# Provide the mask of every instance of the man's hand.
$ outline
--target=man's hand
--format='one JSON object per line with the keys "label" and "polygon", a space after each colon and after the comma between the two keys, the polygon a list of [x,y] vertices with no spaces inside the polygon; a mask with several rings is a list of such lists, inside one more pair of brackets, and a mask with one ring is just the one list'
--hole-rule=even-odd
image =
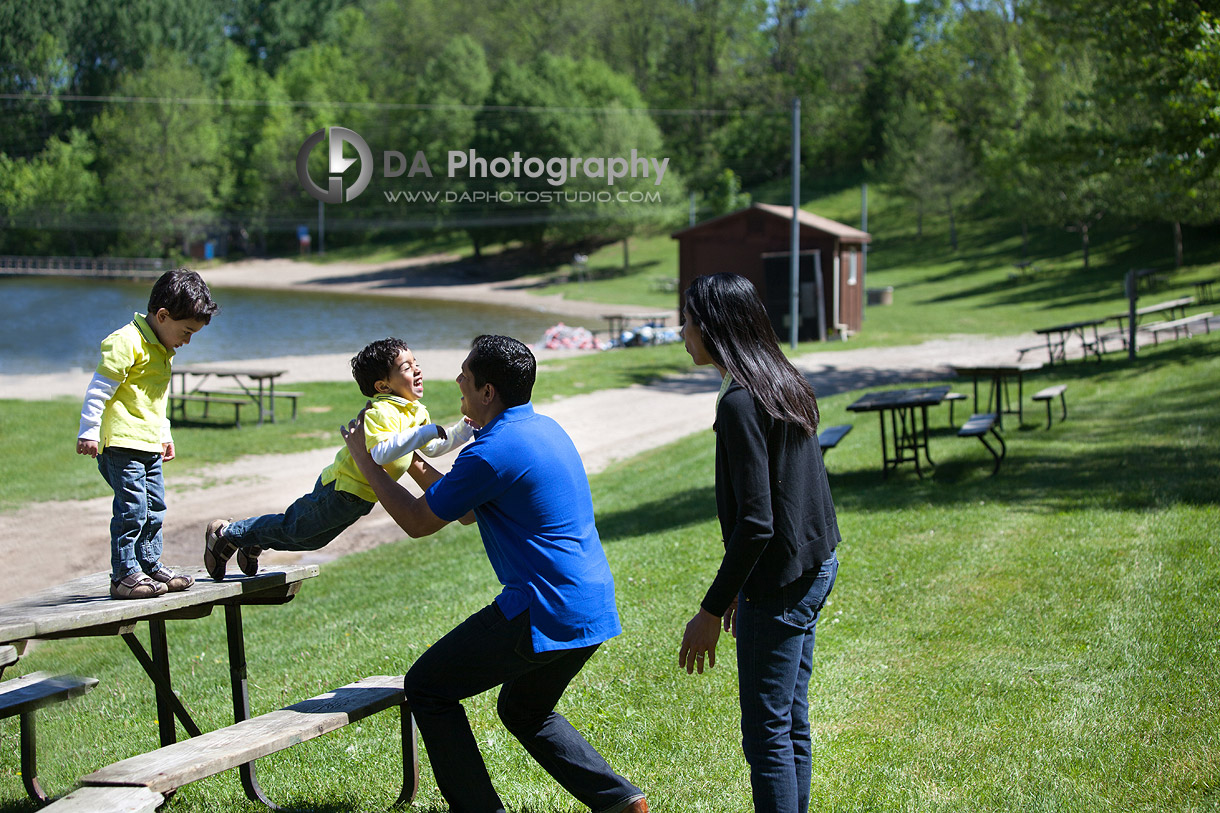
{"label": "man's hand", "polygon": [[90,456],[92,458],[96,458],[99,452],[99,445],[97,440],[87,440],[83,438],[78,438],[76,446],[76,450],[77,454]]}
{"label": "man's hand", "polygon": [[687,623],[680,650],[678,660],[680,668],[685,668],[689,675],[697,670],[701,675],[704,670],[705,656],[708,668],[713,668],[715,664],[715,652],[720,632],[721,619],[701,608],[698,613]]}
{"label": "man's hand", "polygon": [[340,433],[349,451],[355,460],[362,456],[371,458],[366,444],[363,420],[366,412],[372,405],[370,401],[346,426],[340,426]]}

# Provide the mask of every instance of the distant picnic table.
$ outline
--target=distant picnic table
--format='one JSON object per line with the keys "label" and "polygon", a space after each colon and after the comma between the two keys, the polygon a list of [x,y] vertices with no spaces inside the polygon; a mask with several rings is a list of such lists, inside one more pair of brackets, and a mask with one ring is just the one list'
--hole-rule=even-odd
{"label": "distant picnic table", "polygon": [[[973,390],[974,412],[995,413],[1001,427],[1004,414],[1017,414],[1019,423],[1023,423],[1023,377],[1025,373],[1041,369],[1043,365],[1039,362],[1017,362],[1013,363],[973,365],[951,365],[956,375],[972,378]],[[979,396],[979,379],[988,381],[986,409],[981,407]],[[1018,385],[1018,396],[1014,410],[1007,384],[1014,378]]]}
{"label": "distant picnic table", "polygon": [[[1102,343],[1097,328],[1115,317],[1110,316],[1102,318],[1089,319],[1038,329],[1033,332],[1045,337],[1049,365],[1053,366],[1056,360],[1066,363],[1067,355],[1067,343],[1073,335],[1079,336],[1082,347],[1082,359],[1087,359],[1090,352],[1100,361],[1102,349]],[[1091,328],[1093,338],[1091,342],[1088,338],[1087,331]]]}

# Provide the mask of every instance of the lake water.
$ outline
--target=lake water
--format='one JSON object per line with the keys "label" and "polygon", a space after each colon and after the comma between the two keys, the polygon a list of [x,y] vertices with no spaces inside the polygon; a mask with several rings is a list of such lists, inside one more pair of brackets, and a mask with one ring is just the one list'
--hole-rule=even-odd
{"label": "lake water", "polygon": [[[392,335],[419,349],[466,347],[474,337],[485,332],[510,335],[530,344],[539,342],[547,328],[563,319],[558,315],[470,303],[457,304],[398,298],[216,288],[211,291],[223,310],[180,352],[180,360],[188,363],[335,353],[354,354],[369,342]],[[97,365],[101,339],[131,320],[133,312],[145,313],[151,282],[15,277],[0,277],[0,374],[60,372],[76,368],[91,370]]]}

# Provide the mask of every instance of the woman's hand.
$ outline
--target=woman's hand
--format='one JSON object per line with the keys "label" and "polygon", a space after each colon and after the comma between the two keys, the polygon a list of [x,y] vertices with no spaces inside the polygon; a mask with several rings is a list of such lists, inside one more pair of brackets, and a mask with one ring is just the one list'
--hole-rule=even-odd
{"label": "woman's hand", "polygon": [[737,636],[737,623],[738,599],[734,598],[728,609],[723,616],[723,628],[726,632],[730,632],[735,640]]}
{"label": "woman's hand", "polygon": [[715,666],[715,651],[720,632],[721,619],[701,608],[697,614],[689,621],[686,627],[679,653],[678,665],[690,674],[697,670],[701,675],[704,670],[705,658],[709,669]]}

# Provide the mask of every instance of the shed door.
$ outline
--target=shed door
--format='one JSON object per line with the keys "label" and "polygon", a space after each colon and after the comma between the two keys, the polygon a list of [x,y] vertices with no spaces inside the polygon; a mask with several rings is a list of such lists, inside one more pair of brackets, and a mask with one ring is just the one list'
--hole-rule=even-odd
{"label": "shed door", "polygon": [[[773,255],[764,257],[764,269],[765,291],[763,298],[772,325],[780,342],[787,342],[790,337],[790,256]],[[818,328],[816,312],[816,301],[815,252],[802,252],[799,256],[799,308],[798,341],[818,340]]]}

